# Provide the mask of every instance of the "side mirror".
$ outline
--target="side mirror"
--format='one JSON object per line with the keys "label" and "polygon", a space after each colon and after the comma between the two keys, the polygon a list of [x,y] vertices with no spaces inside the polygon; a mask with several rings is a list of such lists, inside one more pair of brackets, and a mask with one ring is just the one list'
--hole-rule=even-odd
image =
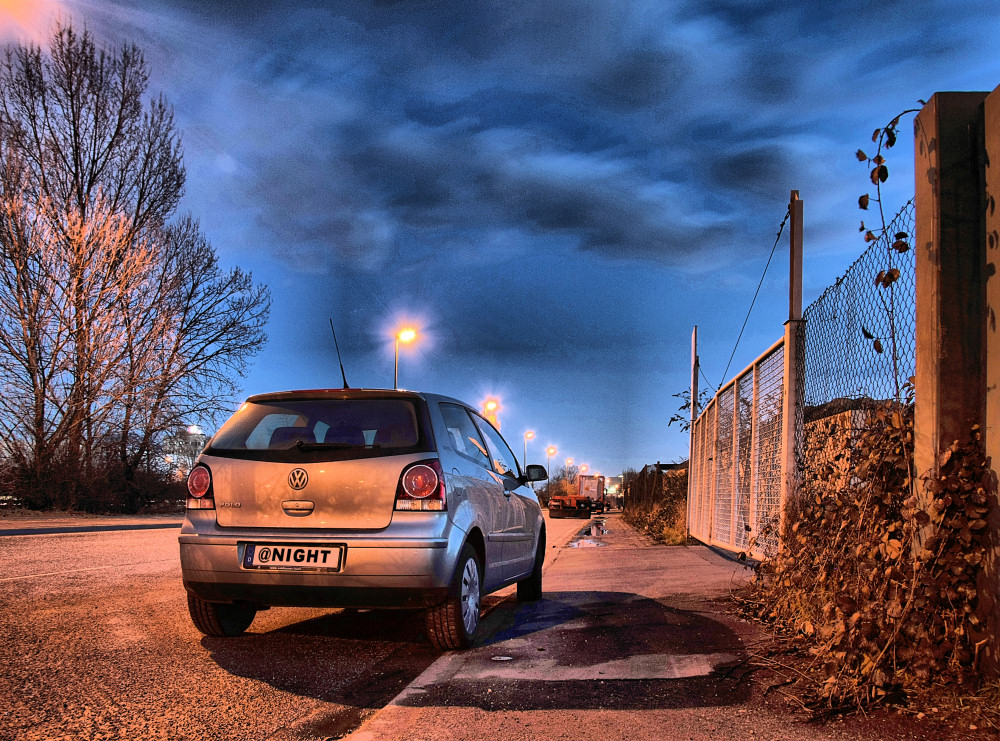
{"label": "side mirror", "polygon": [[548,477],[545,467],[537,464],[530,464],[525,467],[524,478],[526,482],[545,481]]}

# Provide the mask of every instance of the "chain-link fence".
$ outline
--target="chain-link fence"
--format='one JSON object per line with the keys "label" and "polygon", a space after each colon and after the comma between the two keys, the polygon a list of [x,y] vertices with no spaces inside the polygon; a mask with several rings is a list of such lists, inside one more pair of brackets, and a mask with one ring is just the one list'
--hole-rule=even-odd
{"label": "chain-link fence", "polygon": [[804,374],[803,457],[799,464],[802,488],[817,495],[845,488],[853,469],[851,454],[856,440],[869,425],[871,411],[881,406],[906,403],[908,382],[915,372],[916,341],[915,318],[915,255],[912,249],[915,213],[912,200],[901,209],[883,235],[870,245],[846,273],[809,306],[804,315],[806,335],[802,366]]}
{"label": "chain-link fence", "polygon": [[[881,238],[875,239],[841,278],[806,309],[804,327],[797,335],[800,348],[797,373],[804,398],[793,421],[796,453],[797,480],[808,486],[839,486],[850,473],[850,453],[855,436],[867,425],[868,411],[878,406],[905,402],[907,381],[915,371],[915,299],[914,210],[912,200],[898,213]],[[757,359],[746,371],[723,387],[699,416],[692,429],[689,501],[689,533],[701,541],[764,559],[777,553],[782,487],[785,348],[782,340]]]}
{"label": "chain-link fence", "polygon": [[776,551],[781,479],[781,444],[783,397],[784,342],[780,341],[754,362],[748,369],[722,389],[699,416],[692,429],[692,445],[690,475],[689,527],[691,535],[705,542],[732,550],[743,551],[757,558],[767,557]]}
{"label": "chain-link fence", "polygon": [[[806,342],[804,355],[806,419],[820,418],[827,411],[837,412],[856,407],[848,400],[904,400],[904,386],[915,371],[916,342],[915,319],[915,258],[913,249],[898,250],[913,244],[914,210],[912,199],[896,216],[884,235],[872,243],[842,277],[805,310]],[[896,235],[906,235],[897,241]]]}

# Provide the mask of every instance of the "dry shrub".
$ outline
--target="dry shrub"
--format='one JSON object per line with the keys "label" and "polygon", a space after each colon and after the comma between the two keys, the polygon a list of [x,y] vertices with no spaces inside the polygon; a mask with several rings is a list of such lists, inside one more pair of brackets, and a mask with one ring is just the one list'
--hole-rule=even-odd
{"label": "dry shrub", "polygon": [[977,426],[966,441],[955,441],[940,457],[940,477],[926,482],[920,497],[915,494],[913,463],[913,405],[890,404],[869,412],[868,429],[838,453],[844,458],[807,475],[800,500],[786,510],[786,531],[777,557],[762,565],[743,605],[797,640],[792,644],[809,651],[807,705],[819,712],[850,710],[887,702],[898,702],[934,683],[964,684],[974,677],[979,654],[976,580],[985,556],[986,517],[995,485]]}
{"label": "dry shrub", "polygon": [[640,532],[668,545],[681,545],[687,542],[686,516],[688,475],[687,468],[664,471],[656,470],[638,474],[626,481],[624,498],[625,504],[623,514],[625,521]]}

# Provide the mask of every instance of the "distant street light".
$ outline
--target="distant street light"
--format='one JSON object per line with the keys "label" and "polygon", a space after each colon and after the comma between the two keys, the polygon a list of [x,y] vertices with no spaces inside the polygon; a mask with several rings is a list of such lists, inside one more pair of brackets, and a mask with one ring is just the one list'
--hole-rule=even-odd
{"label": "distant street light", "polygon": [[524,433],[524,448],[523,465],[526,469],[526,461],[527,441],[535,438],[535,432],[530,430]]}
{"label": "distant street light", "polygon": [[578,468],[581,474],[585,474],[589,470],[589,466],[586,464],[580,464],[582,465]]}
{"label": "distant street light", "polygon": [[394,365],[394,389],[398,389],[398,371],[399,343],[402,342],[405,344],[413,341],[416,336],[416,331],[411,328],[403,328],[396,333],[395,338]]}
{"label": "distant street light", "polygon": [[546,449],[547,461],[547,478],[551,479],[550,470],[550,459],[558,453],[556,446],[550,446]]}

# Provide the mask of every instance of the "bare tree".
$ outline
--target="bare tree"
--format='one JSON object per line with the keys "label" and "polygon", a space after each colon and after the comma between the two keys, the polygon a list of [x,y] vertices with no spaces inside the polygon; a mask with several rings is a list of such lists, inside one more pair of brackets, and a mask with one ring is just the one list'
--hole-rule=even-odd
{"label": "bare tree", "polygon": [[192,219],[186,218],[164,230],[159,241],[161,253],[156,275],[148,284],[149,292],[123,309],[122,318],[127,331],[127,361],[123,366],[118,451],[127,482],[131,484],[133,475],[161,435],[193,422],[217,421],[218,417],[231,411],[233,395],[238,391],[235,379],[245,374],[247,362],[266,342],[265,326],[271,309],[268,288],[253,282],[251,275],[237,268],[226,272],[219,267],[218,258]]}
{"label": "bare tree", "polygon": [[[134,491],[134,472],[163,432],[193,416],[199,422],[227,409],[249,358],[262,347],[270,304],[269,291],[240,270],[222,271],[214,251],[191,219],[169,222],[182,194],[185,175],[171,108],[161,98],[144,105],[148,76],[142,53],[130,44],[113,53],[98,49],[88,33],[77,34],[70,24],[55,27],[48,54],[35,45],[9,47],[0,66],[0,309],[0,360],[5,394],[0,406],[6,456],[43,488],[55,462],[69,471],[59,490],[79,489],[99,473],[107,480],[109,466],[117,469],[118,482]],[[72,490],[59,504],[74,505]]]}

